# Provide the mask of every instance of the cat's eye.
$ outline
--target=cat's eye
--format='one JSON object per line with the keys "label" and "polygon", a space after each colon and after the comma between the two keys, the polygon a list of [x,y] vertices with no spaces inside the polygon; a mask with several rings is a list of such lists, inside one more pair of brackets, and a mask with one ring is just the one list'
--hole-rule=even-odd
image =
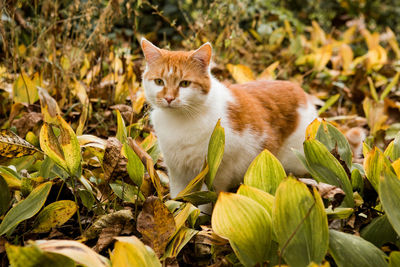
{"label": "cat's eye", "polygon": [[165,85],[164,84],[164,81],[161,79],[155,79],[154,81],[156,85],[161,86]]}
{"label": "cat's eye", "polygon": [[180,82],[180,87],[186,88],[187,87],[191,84],[191,82],[186,80],[184,80]]}

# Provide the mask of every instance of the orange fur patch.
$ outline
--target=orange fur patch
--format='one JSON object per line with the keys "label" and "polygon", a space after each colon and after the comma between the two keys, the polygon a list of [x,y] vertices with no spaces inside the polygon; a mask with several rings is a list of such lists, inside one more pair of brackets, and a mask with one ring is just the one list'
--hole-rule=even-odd
{"label": "orange fur patch", "polygon": [[301,106],[307,104],[307,95],[302,88],[295,84],[287,81],[256,81],[243,84],[234,84],[228,86],[236,100],[236,103],[231,103],[228,107],[228,114],[231,125],[234,130],[240,132],[249,129],[259,134],[260,136],[266,133],[267,137],[263,145],[273,153],[277,153],[279,149],[287,137],[296,130],[299,120],[299,116],[297,109]]}
{"label": "orange fur patch", "polygon": [[209,92],[211,84],[207,65],[197,58],[193,56],[194,51],[170,51],[162,49],[159,49],[159,56],[151,58],[154,60],[148,60],[148,71],[145,73],[144,78],[150,80],[159,79],[157,78],[163,79],[165,83],[163,90],[158,93],[157,97],[160,98],[166,97],[177,98],[179,94],[179,83],[184,80],[190,81],[191,83],[190,87],[199,90],[206,95]]}

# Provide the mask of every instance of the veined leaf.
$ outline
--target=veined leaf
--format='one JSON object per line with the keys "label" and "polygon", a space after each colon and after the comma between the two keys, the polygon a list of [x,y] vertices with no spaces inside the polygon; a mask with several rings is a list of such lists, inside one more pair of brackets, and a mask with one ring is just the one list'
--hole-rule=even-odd
{"label": "veined leaf", "polygon": [[101,267],[109,267],[110,265],[108,259],[98,254],[87,246],[77,241],[69,240],[44,240],[42,241],[36,241],[37,246],[44,251],[49,252],[60,254],[70,258],[80,265],[86,266]]}
{"label": "veined leaf", "polygon": [[81,152],[79,143],[77,138],[72,128],[61,116],[57,115],[58,124],[60,131],[60,135],[58,139],[55,135],[52,128],[48,123],[44,123],[40,132],[40,141],[41,147],[45,153],[47,155],[56,163],[65,170],[72,176],[79,177],[81,176]]}
{"label": "veined leaf", "polygon": [[209,203],[214,202],[217,200],[217,193],[212,191],[194,191],[196,192],[189,193],[178,198],[175,199],[181,199],[185,201],[189,202],[195,205],[201,205]]}
{"label": "veined leaf", "polygon": [[395,231],[390,223],[386,214],[375,218],[370,223],[362,229],[361,233],[361,237],[370,242],[379,248],[385,243],[390,242],[395,243],[397,235]]}
{"label": "veined leaf", "polygon": [[126,144],[127,142],[127,132],[124,120],[123,119],[119,110],[116,110],[117,118],[117,132],[116,136],[119,141],[123,144]]}
{"label": "veined leaf", "polygon": [[258,263],[262,263],[267,260],[270,251],[272,236],[272,225],[271,218],[267,211],[257,202],[245,196],[229,193],[221,192],[219,196],[212,215],[212,227],[215,233],[223,237],[228,239],[236,255],[244,266],[253,266]]}
{"label": "veined leaf", "polygon": [[10,264],[14,267],[35,267],[39,266],[44,267],[74,267],[75,265],[74,261],[71,259],[62,255],[54,253],[41,251],[41,249],[34,244],[29,245],[24,247],[18,246],[13,245],[6,243],[5,247]]}
{"label": "veined leaf", "polygon": [[343,189],[346,194],[343,202],[345,206],[350,207],[354,207],[353,193],[351,184],[347,175],[345,171],[338,161],[328,150],[322,143],[317,140],[306,140],[304,143],[304,151],[309,170],[314,179],[315,179],[319,182],[321,182],[337,186]]}
{"label": "veined leaf", "polygon": [[11,131],[9,130],[0,130],[0,156],[11,158],[20,157],[28,155],[31,155],[39,151],[41,151]]}
{"label": "veined leaf", "polygon": [[179,231],[169,243],[163,256],[162,259],[170,258],[174,258],[177,257],[182,248],[199,232],[196,230],[185,227],[181,227]]}
{"label": "veined leaf", "polygon": [[16,103],[25,103],[32,104],[36,102],[39,98],[38,95],[38,90],[37,90],[35,85],[26,73],[22,72],[18,77],[13,84],[13,101]]}
{"label": "veined leaf", "polygon": [[283,167],[279,161],[272,153],[267,150],[265,150],[256,157],[250,165],[244,177],[244,184],[255,187],[273,195],[278,187],[280,183],[286,176],[286,174]]}
{"label": "veined leaf", "polygon": [[322,143],[327,147],[329,151],[334,151],[336,148],[340,157],[346,164],[349,169],[351,168],[352,164],[352,152],[349,144],[346,138],[339,130],[329,123],[323,120],[320,125],[316,134],[315,138]]}
{"label": "veined leaf", "polygon": [[154,252],[150,247],[144,245],[138,238],[134,236],[128,237],[116,237],[117,241],[115,244],[114,249],[111,255],[111,262],[112,266],[125,267],[137,266],[150,267],[160,267],[162,266]]}
{"label": "veined leaf", "polygon": [[273,208],[273,223],[274,229],[282,255],[286,262],[291,266],[307,266],[312,262],[321,263],[324,258],[328,248],[328,242],[329,238],[327,218],[322,200],[317,190],[313,187],[313,193],[310,192],[305,184],[293,178],[289,177],[281,183],[277,190],[275,197],[275,204]]}
{"label": "veined leaf", "polygon": [[52,228],[57,227],[62,225],[70,219],[74,214],[77,211],[78,207],[75,202],[68,200],[60,200],[62,201],[57,201],[50,204],[43,209],[37,216],[34,224],[34,228],[32,232],[37,233],[49,232]]}
{"label": "veined leaf", "polygon": [[12,169],[8,167],[0,166],[0,175],[3,177],[7,184],[10,189],[15,189],[19,190],[21,187],[22,177],[16,172]]}
{"label": "veined leaf", "polygon": [[388,146],[384,152],[384,154],[385,156],[390,158],[393,161],[395,161],[400,158],[400,133],[398,133],[395,138]]}
{"label": "veined leaf", "polygon": [[41,208],[44,204],[50,191],[52,185],[51,181],[46,183],[42,184],[37,187],[31,192],[27,198],[23,200],[18,203],[9,211],[8,211],[0,225],[0,236],[8,232],[15,227],[21,222],[34,216]]}
{"label": "veined leaf", "polygon": [[379,189],[379,196],[381,200],[384,209],[390,222],[399,236],[400,234],[400,213],[398,209],[400,201],[400,179],[386,167],[384,168],[383,174],[380,178]]}
{"label": "veined leaf", "polygon": [[138,156],[133,150],[126,142],[123,146],[124,146],[125,153],[127,157],[128,161],[127,165],[127,169],[130,179],[140,188],[143,182],[144,170],[144,166],[141,160]]}
{"label": "veined leaf", "polygon": [[221,125],[220,120],[218,120],[210,139],[208,147],[207,162],[209,167],[209,171],[205,181],[207,186],[210,191],[213,187],[213,182],[220,164],[222,160],[224,152],[225,140],[225,133],[224,129]]}
{"label": "veined leaf", "polygon": [[369,242],[360,237],[353,235],[344,233],[330,229],[329,232],[329,251],[336,263],[340,267],[358,267],[362,266],[369,267],[383,266],[387,266],[387,262],[385,260],[385,254],[379,249]]}
{"label": "veined leaf", "polygon": [[193,179],[192,179],[186,187],[180,192],[178,194],[176,198],[178,199],[194,191],[200,190],[205,177],[209,171],[209,169],[208,164],[206,164],[202,171]]}
{"label": "veined leaf", "polygon": [[244,185],[241,185],[237,191],[237,194],[245,196],[250,198],[254,200],[264,207],[268,212],[271,216],[272,214],[272,210],[274,203],[274,196],[266,192],[261,190],[254,187],[243,184]]}

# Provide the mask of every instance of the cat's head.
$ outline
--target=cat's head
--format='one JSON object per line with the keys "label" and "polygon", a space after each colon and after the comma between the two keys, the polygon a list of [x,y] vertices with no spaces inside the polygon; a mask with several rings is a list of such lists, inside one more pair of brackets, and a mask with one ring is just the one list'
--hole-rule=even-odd
{"label": "cat's head", "polygon": [[212,51],[211,45],[208,42],[196,50],[192,51],[170,51],[158,48],[150,42],[143,38],[141,42],[142,49],[146,60],[146,68],[143,77],[143,83],[147,100],[152,106],[174,110],[189,110],[203,103],[206,99],[211,86],[210,71],[209,67]]}

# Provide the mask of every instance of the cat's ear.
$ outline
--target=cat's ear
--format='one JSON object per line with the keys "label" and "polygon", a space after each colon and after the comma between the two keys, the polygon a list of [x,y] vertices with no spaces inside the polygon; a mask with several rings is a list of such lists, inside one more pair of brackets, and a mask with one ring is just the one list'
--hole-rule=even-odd
{"label": "cat's ear", "polygon": [[208,42],[201,46],[196,50],[192,53],[191,57],[202,63],[205,67],[207,67],[209,66],[212,54],[212,48],[210,43]]}
{"label": "cat's ear", "polygon": [[155,61],[160,57],[161,57],[161,53],[160,49],[151,43],[151,42],[144,38],[142,38],[141,41],[141,46],[145,57],[147,62],[150,64]]}

